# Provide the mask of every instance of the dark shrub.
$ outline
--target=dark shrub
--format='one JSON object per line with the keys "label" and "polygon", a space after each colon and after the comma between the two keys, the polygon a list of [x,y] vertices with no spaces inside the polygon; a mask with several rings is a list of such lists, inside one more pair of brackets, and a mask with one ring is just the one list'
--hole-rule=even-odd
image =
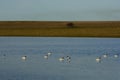
{"label": "dark shrub", "polygon": [[72,23],[67,23],[67,27],[72,28],[74,27],[74,24]]}

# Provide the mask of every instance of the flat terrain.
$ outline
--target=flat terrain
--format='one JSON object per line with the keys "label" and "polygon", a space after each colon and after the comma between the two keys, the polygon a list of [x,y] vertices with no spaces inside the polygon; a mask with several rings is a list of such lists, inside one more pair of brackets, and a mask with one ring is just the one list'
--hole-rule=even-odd
{"label": "flat terrain", "polygon": [[[49,37],[120,37],[120,21],[70,21],[72,22],[66,21],[1,21],[0,24],[0,36],[32,36]],[[72,23],[73,24],[72,27],[67,25],[68,23]]]}

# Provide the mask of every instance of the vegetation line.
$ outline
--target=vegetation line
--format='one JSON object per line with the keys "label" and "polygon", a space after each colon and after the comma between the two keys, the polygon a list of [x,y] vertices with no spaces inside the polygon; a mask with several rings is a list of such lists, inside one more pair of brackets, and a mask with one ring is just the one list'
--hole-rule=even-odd
{"label": "vegetation line", "polygon": [[0,22],[0,36],[15,36],[20,37],[18,36],[22,37],[21,36],[25,37],[29,36],[34,37],[111,37],[120,38],[120,21],[111,21],[103,22],[105,21],[101,22],[19,22],[13,21],[15,22]]}

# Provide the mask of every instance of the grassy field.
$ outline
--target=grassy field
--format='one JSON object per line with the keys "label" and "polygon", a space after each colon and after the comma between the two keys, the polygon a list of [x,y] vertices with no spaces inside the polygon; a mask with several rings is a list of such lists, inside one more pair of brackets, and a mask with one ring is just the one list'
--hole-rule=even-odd
{"label": "grassy field", "polygon": [[60,21],[59,22],[53,21],[42,21],[44,22],[40,21],[41,22],[37,21],[10,21],[6,22],[8,21],[2,21],[4,22],[0,22],[0,36],[32,36],[49,37],[120,37],[120,22],[118,21],[88,21],[78,22],[80,21],[76,22],[71,22],[74,24],[72,28],[68,26],[67,27],[67,23],[71,23],[70,22]]}

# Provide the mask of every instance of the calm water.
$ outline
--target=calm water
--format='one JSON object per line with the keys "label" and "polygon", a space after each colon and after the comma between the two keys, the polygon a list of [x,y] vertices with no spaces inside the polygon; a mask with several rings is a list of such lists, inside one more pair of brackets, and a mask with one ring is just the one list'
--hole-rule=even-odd
{"label": "calm water", "polygon": [[[0,37],[0,80],[120,80],[120,57],[115,58],[114,55],[116,54],[120,54],[120,38],[61,38],[63,37],[58,38],[54,37],[55,38],[47,37]],[[48,60],[43,57],[49,52],[52,52],[52,55],[48,56]],[[96,57],[101,57],[101,62],[96,62]],[[64,61],[59,61],[59,57],[64,57]],[[108,54],[107,59],[102,56],[103,54]],[[22,56],[27,56],[26,60],[22,60]],[[68,60],[67,60],[65,56],[69,56],[72,58]]]}

